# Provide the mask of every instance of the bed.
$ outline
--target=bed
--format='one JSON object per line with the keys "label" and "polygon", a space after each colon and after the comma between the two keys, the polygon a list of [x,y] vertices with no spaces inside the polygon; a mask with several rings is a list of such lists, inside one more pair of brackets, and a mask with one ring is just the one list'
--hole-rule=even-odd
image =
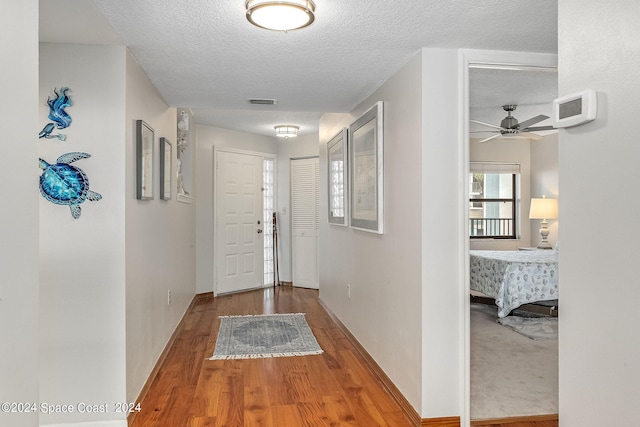
{"label": "bed", "polygon": [[525,304],[558,299],[558,252],[554,250],[505,251],[470,250],[470,288],[495,299],[495,303],[498,308],[498,317],[506,317],[513,309]]}

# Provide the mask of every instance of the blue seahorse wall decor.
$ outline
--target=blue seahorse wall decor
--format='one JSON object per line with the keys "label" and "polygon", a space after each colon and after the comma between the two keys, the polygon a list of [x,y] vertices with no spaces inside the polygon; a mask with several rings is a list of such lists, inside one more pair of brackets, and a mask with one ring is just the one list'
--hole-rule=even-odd
{"label": "blue seahorse wall decor", "polygon": [[50,164],[43,159],[39,159],[39,166],[43,171],[40,180],[40,192],[45,199],[55,204],[64,205],[69,205],[72,216],[76,219],[80,217],[81,209],[79,205],[86,200],[97,201],[102,199],[102,195],[93,191],[89,190],[89,180],[85,172],[81,169],[70,164],[78,160],[91,157],[90,154],[81,152],[72,152],[61,155],[56,161],[56,164]]}
{"label": "blue seahorse wall decor", "polygon": [[39,134],[39,138],[45,138],[50,139],[57,138],[62,141],[66,140],[66,135],[62,134],[52,134],[55,126],[59,129],[64,129],[70,126],[72,119],[65,109],[73,104],[67,93],[70,89],[67,87],[62,87],[59,92],[54,87],[55,98],[48,97],[47,102],[49,109],[49,113],[48,118],[54,122],[52,123],[48,123]]}

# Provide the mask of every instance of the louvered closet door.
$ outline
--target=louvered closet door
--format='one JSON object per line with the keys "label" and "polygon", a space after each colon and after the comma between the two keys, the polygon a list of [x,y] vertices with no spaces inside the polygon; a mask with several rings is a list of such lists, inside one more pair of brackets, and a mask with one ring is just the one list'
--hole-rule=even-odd
{"label": "louvered closet door", "polygon": [[310,158],[291,160],[291,193],[292,237],[292,254],[293,286],[319,289],[318,247],[319,207],[318,183],[319,179],[319,158]]}

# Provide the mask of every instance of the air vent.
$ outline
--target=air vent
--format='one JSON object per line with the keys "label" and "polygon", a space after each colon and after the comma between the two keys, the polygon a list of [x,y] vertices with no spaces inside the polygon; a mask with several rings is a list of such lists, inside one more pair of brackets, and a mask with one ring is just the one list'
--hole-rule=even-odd
{"label": "air vent", "polygon": [[273,105],[277,104],[277,99],[273,99],[255,98],[249,98],[248,101],[250,104],[257,105]]}

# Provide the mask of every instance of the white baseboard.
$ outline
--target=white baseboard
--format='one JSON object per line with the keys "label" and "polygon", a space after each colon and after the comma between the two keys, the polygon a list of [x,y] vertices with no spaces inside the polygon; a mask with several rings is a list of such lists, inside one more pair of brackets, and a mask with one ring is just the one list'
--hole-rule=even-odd
{"label": "white baseboard", "polygon": [[40,427],[127,427],[127,420],[113,420],[111,421],[102,421],[86,422],[76,423],[54,424],[40,424]]}

